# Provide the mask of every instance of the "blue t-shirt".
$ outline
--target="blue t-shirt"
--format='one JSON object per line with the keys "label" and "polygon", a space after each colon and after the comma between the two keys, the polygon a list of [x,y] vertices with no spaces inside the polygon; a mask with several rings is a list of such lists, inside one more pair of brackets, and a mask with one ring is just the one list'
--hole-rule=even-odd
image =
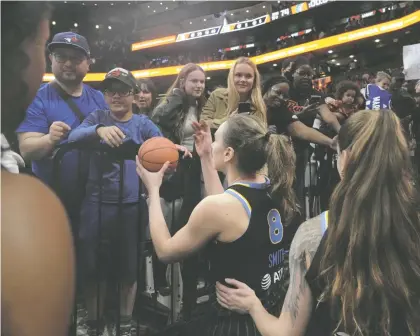
{"label": "blue t-shirt", "polygon": [[[89,140],[101,142],[96,130],[99,125],[108,126],[117,126],[126,136],[124,142],[130,141],[138,145],[151,138],[156,137],[161,137],[162,134],[157,126],[145,115],[133,115],[131,119],[127,121],[119,121],[115,119],[110,111],[96,111],[91,114],[84,120],[82,124],[70,133],[69,138],[70,142],[76,141]],[[105,203],[118,203],[120,184],[120,163],[108,153],[101,154],[93,152],[90,157],[90,166],[86,190],[86,196],[89,201],[99,201],[100,188],[102,183],[102,192],[101,201]],[[138,153],[133,153],[132,160],[125,160],[124,162],[122,203],[133,203],[138,201],[139,197],[139,180],[136,171],[135,155]],[[102,175],[102,182],[100,176],[100,172]]]}
{"label": "blue t-shirt", "polygon": [[[17,129],[16,133],[33,132],[48,134],[50,125],[56,121],[62,121],[68,125],[73,129],[80,125],[80,121],[76,114],[72,111],[68,105],[59,95],[55,88],[48,84],[43,84],[38,91],[34,100],[27,110],[25,119]],[[71,98],[85,117],[97,109],[104,110],[108,109],[103,94],[87,85],[83,84],[83,91],[81,96]],[[78,154],[74,151],[64,157],[61,165],[62,169],[59,175],[65,179],[61,179],[62,187],[65,188],[72,185],[74,180],[72,177],[76,178],[72,173],[77,171],[78,161]],[[32,169],[35,175],[48,184],[52,184],[52,161],[49,156],[40,160],[32,161]],[[62,143],[68,142],[66,138]]]}
{"label": "blue t-shirt", "polygon": [[391,99],[392,96],[391,93],[375,84],[369,84],[366,88],[366,109],[371,110],[390,109]]}

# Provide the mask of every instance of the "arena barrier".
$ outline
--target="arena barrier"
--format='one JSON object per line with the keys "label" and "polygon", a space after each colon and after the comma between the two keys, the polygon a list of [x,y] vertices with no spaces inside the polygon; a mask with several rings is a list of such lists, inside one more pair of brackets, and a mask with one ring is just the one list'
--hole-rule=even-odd
{"label": "arena barrier", "polygon": [[[210,308],[210,298],[214,290],[207,280],[208,263],[204,253],[180,263],[170,264],[163,273],[167,284],[166,288],[157,288],[156,283],[160,281],[157,274],[158,269],[166,268],[157,259],[148,231],[148,218],[147,195],[139,178],[139,199],[137,206],[138,237],[137,242],[137,292],[133,314],[133,318],[137,325],[137,335],[140,335],[140,326],[147,326],[148,335],[163,335],[167,336],[178,335],[195,335],[200,332],[200,320]],[[100,160],[99,166],[100,185],[98,214],[99,222],[99,242],[96,248],[97,258],[104,247],[121,257],[121,240],[107,245],[101,240],[103,226],[102,209],[103,160],[106,156],[120,167],[118,199],[118,224],[113,227],[115,236],[120,235],[119,228],[123,220],[122,202],[124,171],[124,162],[128,160],[134,161],[140,145],[123,145],[115,150],[104,144],[98,145],[85,142],[63,144],[53,153],[53,188],[65,204],[71,223],[77,255],[77,294],[69,336],[77,336],[77,325],[85,316],[84,302],[81,288],[83,284],[80,275],[79,263],[81,258],[79,234],[80,230],[80,210],[85,197],[87,177],[92,166],[89,161],[94,157]],[[300,186],[304,199],[300,221],[320,214],[319,162],[315,160],[310,148],[306,154],[304,169],[298,169],[297,180],[304,181]],[[111,279],[113,285],[109,288],[104,313],[111,313],[117,326],[116,335],[120,335],[119,325],[120,313],[119,299],[121,291],[121,282]],[[75,172],[75,182],[69,190],[62,185],[62,168],[70,154],[79,161]],[[171,234],[176,233],[175,216],[176,201],[172,203],[171,225]],[[114,274],[119,274],[120,270],[118,264]],[[96,271],[100,273],[100,265],[96,265]],[[100,303],[98,298],[97,307],[99,312]],[[97,292],[99,292],[99,282],[97,282]],[[189,290],[183,290],[186,285]],[[189,285],[185,284],[187,278]]]}

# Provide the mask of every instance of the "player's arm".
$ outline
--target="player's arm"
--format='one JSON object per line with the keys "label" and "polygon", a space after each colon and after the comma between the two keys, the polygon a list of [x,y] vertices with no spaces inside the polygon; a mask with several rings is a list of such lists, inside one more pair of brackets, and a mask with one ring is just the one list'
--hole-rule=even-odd
{"label": "player's arm", "polygon": [[201,201],[192,212],[187,224],[172,237],[171,236],[164,218],[160,202],[159,189],[149,190],[149,224],[152,239],[158,258],[166,263],[172,263],[183,259],[199,249],[210,240],[216,237],[221,231],[221,226],[223,222],[223,207],[225,195],[210,196]]}
{"label": "player's arm", "polygon": [[36,179],[25,175],[17,175],[2,171],[2,233],[1,237],[2,251],[1,260],[2,282],[1,286],[2,296],[2,330],[6,335],[13,336],[52,335],[67,335],[74,295],[74,264],[73,241],[65,211],[58,199],[49,189]]}

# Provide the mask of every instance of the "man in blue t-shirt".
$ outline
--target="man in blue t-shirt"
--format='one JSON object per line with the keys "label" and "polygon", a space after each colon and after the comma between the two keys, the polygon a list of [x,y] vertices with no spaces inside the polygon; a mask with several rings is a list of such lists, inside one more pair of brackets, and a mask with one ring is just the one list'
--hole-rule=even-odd
{"label": "man in blue t-shirt", "polygon": [[[66,142],[69,132],[80,124],[83,118],[92,112],[99,109],[104,110],[107,106],[102,93],[82,83],[89,69],[90,61],[90,50],[87,41],[83,36],[70,32],[63,32],[55,35],[52,41],[48,46],[49,54],[52,65],[52,71],[55,77],[52,83],[41,85],[34,100],[27,110],[25,119],[17,130],[21,155],[27,160],[31,160],[33,173],[48,184],[52,185],[52,166],[51,155],[56,146]],[[78,171],[77,167],[78,163],[77,155],[68,155],[62,165],[66,169],[59,174],[66,177],[64,188],[73,184],[73,174],[69,173]],[[64,93],[77,106],[81,113],[77,115],[70,107],[66,101],[61,98],[59,93],[60,87]]]}

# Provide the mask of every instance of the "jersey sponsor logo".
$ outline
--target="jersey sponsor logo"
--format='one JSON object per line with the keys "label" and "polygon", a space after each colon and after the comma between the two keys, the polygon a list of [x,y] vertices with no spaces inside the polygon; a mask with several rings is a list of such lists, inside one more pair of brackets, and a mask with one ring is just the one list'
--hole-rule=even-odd
{"label": "jersey sponsor logo", "polygon": [[283,238],[283,230],[284,232],[283,225],[281,219],[280,212],[276,209],[271,209],[268,214],[267,217],[268,224],[269,228],[269,233],[270,239],[273,244],[277,244],[281,242]]}
{"label": "jersey sponsor logo", "polygon": [[267,290],[271,285],[271,278],[270,274],[266,274],[262,279],[261,284],[261,286],[263,290]]}
{"label": "jersey sponsor logo", "polygon": [[268,290],[271,286],[272,284],[276,284],[277,282],[282,280],[284,275],[284,268],[282,267],[271,275],[268,273],[264,275],[261,281],[261,287],[264,291]]}

